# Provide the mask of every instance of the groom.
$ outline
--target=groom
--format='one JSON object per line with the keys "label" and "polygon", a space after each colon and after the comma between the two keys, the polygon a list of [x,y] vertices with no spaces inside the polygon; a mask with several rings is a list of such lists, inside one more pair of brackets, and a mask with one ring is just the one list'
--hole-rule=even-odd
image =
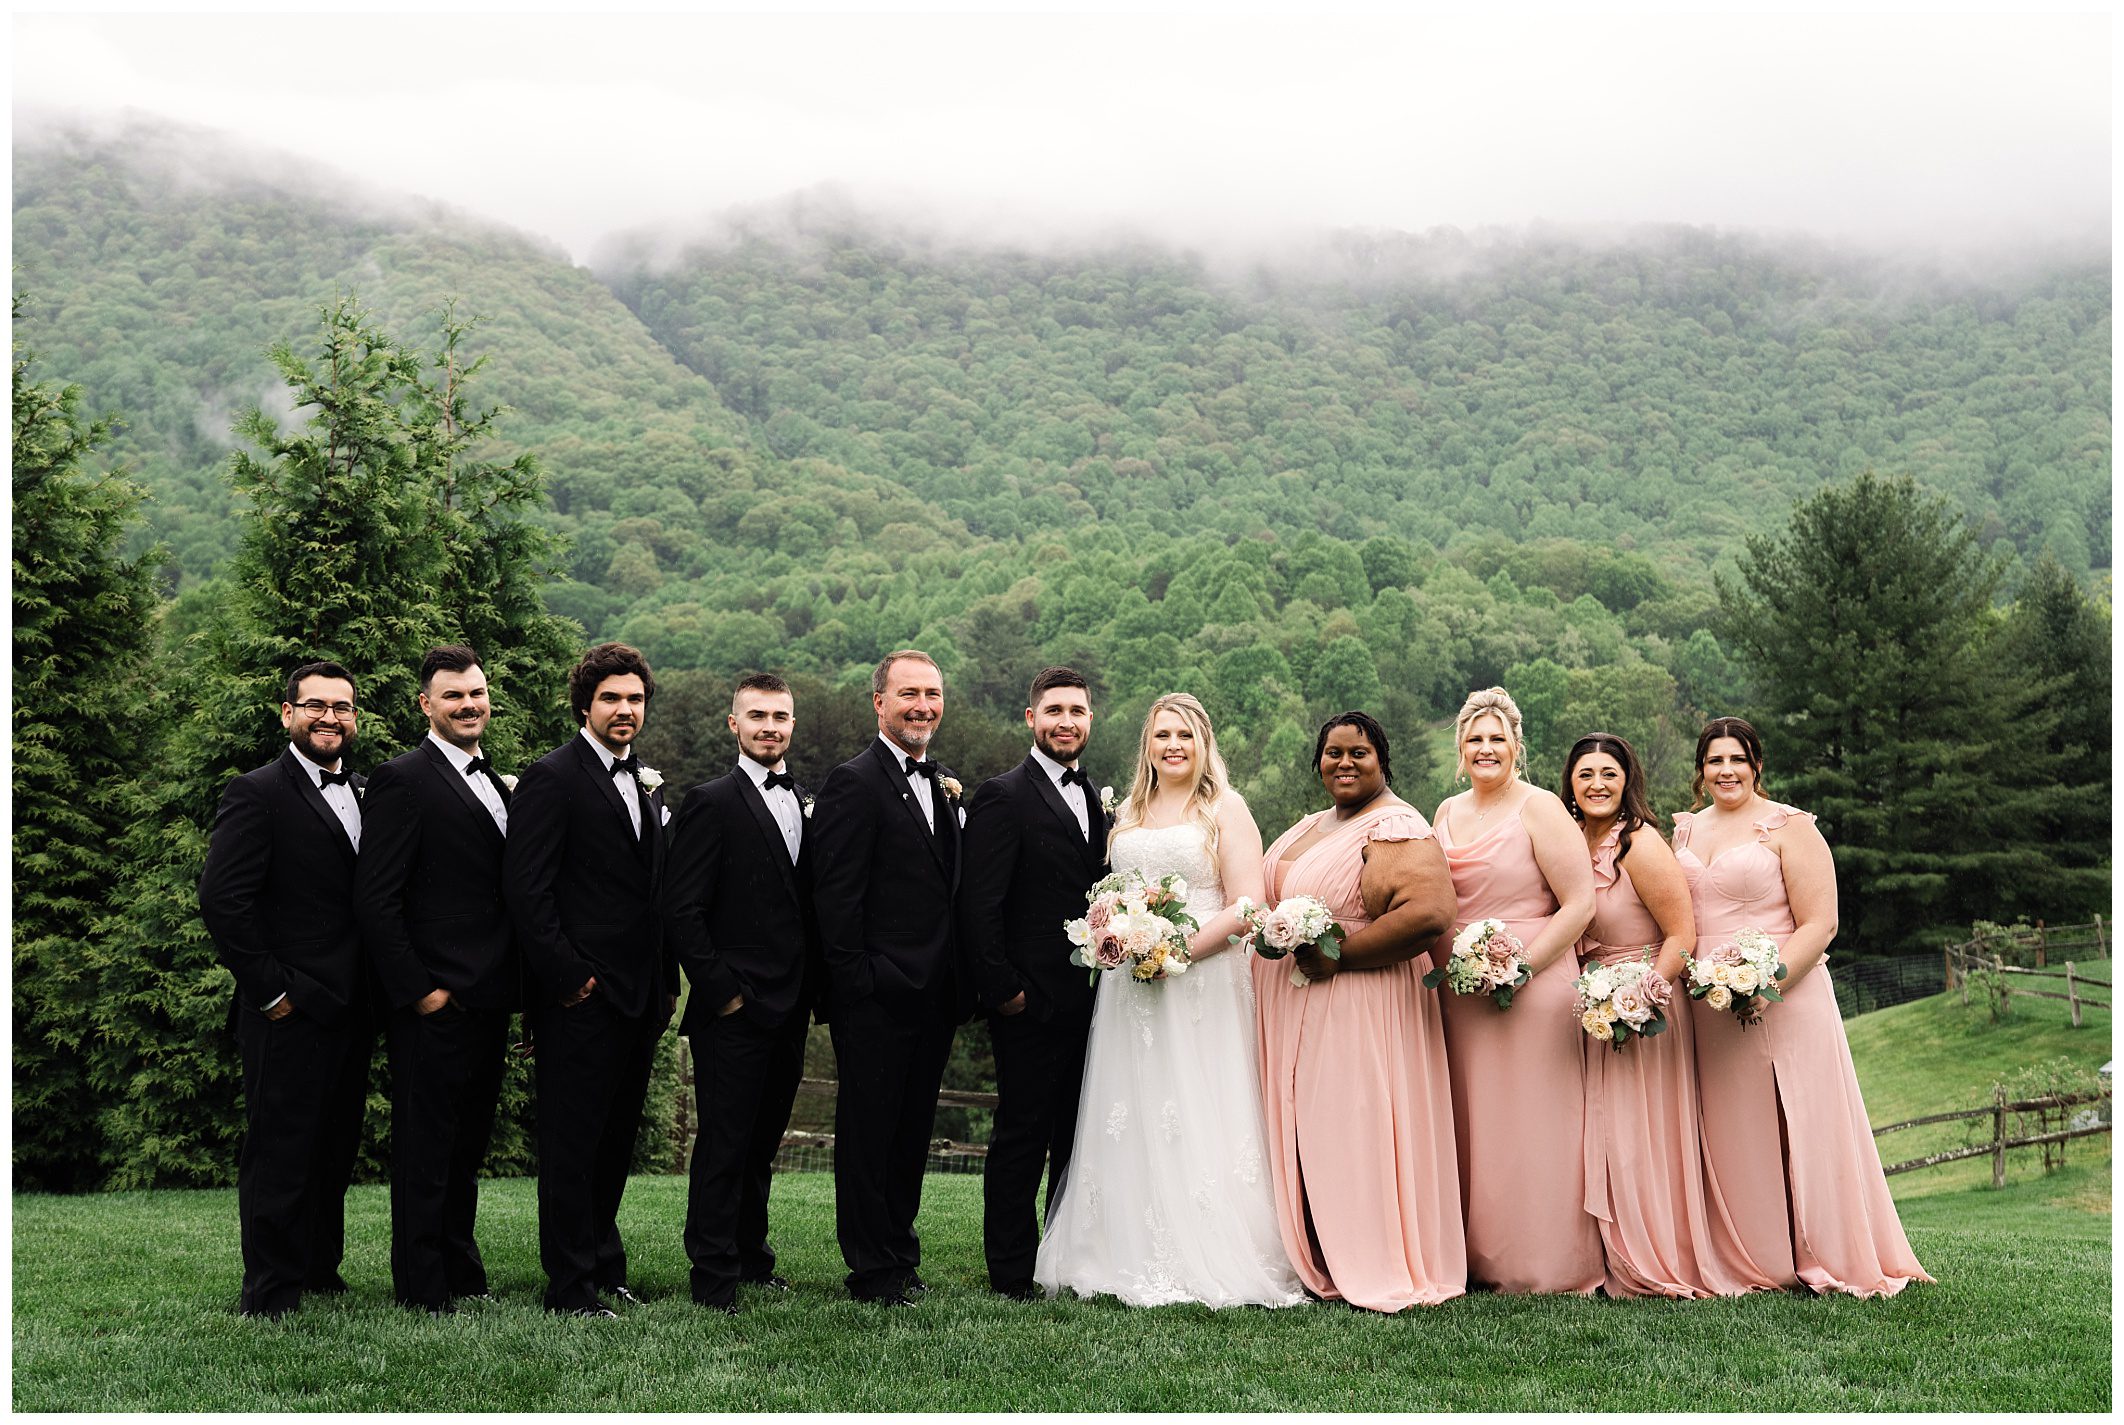
{"label": "groom", "polygon": [[1078,766],[1093,720],[1086,679],[1068,667],[1050,667],[1034,677],[1024,716],[1034,744],[1024,763],[982,784],[969,805],[960,913],[960,940],[989,1020],[999,1095],[984,1176],[984,1248],[992,1290],[1021,1300],[1038,1297],[1033,1275],[1039,1235],[1033,1209],[1043,1165],[1048,1169],[1047,1210],[1051,1212],[1070,1159],[1094,995],[1087,971],[1073,962],[1063,923],[1084,913],[1088,888],[1105,873],[1108,820],[1094,787]]}

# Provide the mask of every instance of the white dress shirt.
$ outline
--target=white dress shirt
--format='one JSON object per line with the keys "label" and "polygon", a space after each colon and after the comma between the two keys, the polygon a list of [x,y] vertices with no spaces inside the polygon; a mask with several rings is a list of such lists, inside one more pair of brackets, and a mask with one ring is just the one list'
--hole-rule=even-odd
{"label": "white dress shirt", "polygon": [[290,749],[339,819],[353,848],[358,852],[361,838],[361,821],[358,798],[350,783],[336,783],[329,786],[323,785],[324,768],[307,757],[291,744]]}
{"label": "white dress shirt", "polygon": [[507,831],[507,811],[493,777],[486,773],[470,774],[466,770],[477,753],[464,751],[436,734],[431,727],[427,738],[438,747],[492,817],[498,829],[505,835]]}
{"label": "white dress shirt", "polygon": [[[936,825],[935,797],[936,793],[934,779],[926,776],[905,775],[903,770],[903,779],[907,782],[922,811],[924,820],[934,832]],[[902,769],[907,761],[925,761],[927,756],[910,756],[881,731],[877,738],[892,754]]]}
{"label": "white dress shirt", "polygon": [[1064,770],[1075,770],[1055,760],[1035,745],[1030,753],[1056,788],[1064,803],[1074,813],[1081,833],[1090,841],[1090,819],[1087,798],[1089,788],[1080,784],[1065,786],[1060,782]]}
{"label": "white dress shirt", "polygon": [[784,785],[770,790],[764,786],[769,772],[780,773],[786,772],[786,761],[779,761],[771,768],[763,766],[749,757],[741,756],[738,765],[759,792],[781,831],[787,853],[792,863],[798,859],[802,838],[802,811],[794,790]]}
{"label": "white dress shirt", "polygon": [[[634,836],[638,841],[642,833],[640,801],[637,796],[637,776],[621,772],[611,772],[611,779],[625,807]],[[600,758],[609,773],[619,759],[584,726],[578,731]],[[629,756],[635,755],[630,743]]]}

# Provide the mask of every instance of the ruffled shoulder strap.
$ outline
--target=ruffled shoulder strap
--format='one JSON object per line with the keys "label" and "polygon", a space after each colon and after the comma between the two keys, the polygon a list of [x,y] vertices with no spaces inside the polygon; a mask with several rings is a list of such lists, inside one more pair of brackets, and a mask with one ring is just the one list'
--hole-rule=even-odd
{"label": "ruffled shoulder strap", "polygon": [[1689,844],[1695,813],[1686,811],[1675,811],[1671,817],[1674,829],[1672,839],[1672,846],[1678,850]]}
{"label": "ruffled shoulder strap", "polygon": [[1816,820],[1814,814],[1780,803],[1773,803],[1771,811],[1754,823],[1758,841],[1766,841],[1769,834],[1795,819],[1806,825],[1813,825]]}
{"label": "ruffled shoulder strap", "polygon": [[1367,829],[1367,841],[1396,842],[1429,839],[1434,835],[1430,824],[1420,813],[1409,807],[1398,807],[1385,813]]}
{"label": "ruffled shoulder strap", "polygon": [[1598,889],[1605,889],[1615,884],[1620,875],[1617,863],[1621,839],[1620,826],[1612,827],[1600,844],[1592,852],[1593,871]]}

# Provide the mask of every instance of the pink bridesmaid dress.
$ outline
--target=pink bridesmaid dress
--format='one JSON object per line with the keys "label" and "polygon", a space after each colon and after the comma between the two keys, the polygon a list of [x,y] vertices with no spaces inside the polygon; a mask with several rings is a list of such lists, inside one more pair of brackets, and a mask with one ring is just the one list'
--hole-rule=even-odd
{"label": "pink bridesmaid dress", "polygon": [[[1253,957],[1262,1059],[1263,1097],[1278,1218],[1284,1247],[1306,1288],[1321,1297],[1387,1313],[1464,1294],[1466,1270],[1445,1051],[1435,993],[1420,984],[1427,960],[1407,961],[1379,969],[1344,972],[1301,988],[1291,985],[1291,961]],[[1269,903],[1294,894],[1315,895],[1352,934],[1369,924],[1358,889],[1367,842],[1426,839],[1432,828],[1414,809],[1398,805],[1351,819],[1288,863],[1281,856],[1328,811],[1308,816],[1271,845],[1264,863]]]}
{"label": "pink bridesmaid dress", "polygon": [[[1707,1178],[1729,1211],[1742,1250],[1754,1272],[1785,1286],[1802,1283],[1818,1292],[1844,1292],[1861,1297],[1896,1294],[1911,1281],[1930,1281],[1907,1242],[1887,1187],[1824,961],[1779,1002],[1768,1005],[1761,1023],[1745,1029],[1732,1013],[1692,1003]],[[1694,897],[1700,955],[1748,928],[1760,929],[1782,945],[1796,928],[1778,855],[1763,843],[1788,819],[1812,815],[1773,802],[1771,813],[1755,824],[1756,839],[1725,850],[1706,867],[1689,848],[1693,816],[1677,812],[1674,848]]]}
{"label": "pink bridesmaid dress", "polygon": [[[1723,1202],[1709,1196],[1703,1167],[1691,1015],[1683,992],[1676,988],[1663,1033],[1648,1039],[1630,1039],[1620,1051],[1582,1035],[1586,1067],[1585,1208],[1597,1221],[1606,1261],[1605,1291],[1609,1297],[1660,1296],[1689,1299],[1775,1287],[1777,1283],[1752,1271],[1739,1246]],[[1665,935],[1634,889],[1626,861],[1618,866],[1620,830],[1610,832],[1593,856],[1596,896],[1595,916],[1577,949],[1583,962],[1615,965],[1656,957]],[[1656,838],[1657,831],[1645,827],[1632,838]]]}
{"label": "pink bridesmaid dress", "polygon": [[[1440,988],[1471,1281],[1514,1293],[1591,1293],[1604,1283],[1600,1235],[1585,1205],[1584,1142],[1585,1118],[1583,1034],[1575,1011],[1575,956],[1565,953],[1518,991],[1510,1010],[1499,1010],[1488,995],[1462,996]],[[1529,946],[1559,906],[1535,860],[1531,836],[1517,814],[1463,845],[1453,845],[1447,824],[1437,828],[1459,901],[1454,933],[1484,917],[1500,919]]]}

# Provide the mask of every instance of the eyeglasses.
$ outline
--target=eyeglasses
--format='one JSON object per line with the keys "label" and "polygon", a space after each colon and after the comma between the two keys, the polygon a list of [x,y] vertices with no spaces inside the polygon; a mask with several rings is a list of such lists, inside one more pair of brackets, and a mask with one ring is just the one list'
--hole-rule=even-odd
{"label": "eyeglasses", "polygon": [[353,703],[341,701],[329,703],[316,699],[308,699],[291,705],[313,720],[321,718],[328,712],[341,719],[349,718],[356,714],[356,708]]}

